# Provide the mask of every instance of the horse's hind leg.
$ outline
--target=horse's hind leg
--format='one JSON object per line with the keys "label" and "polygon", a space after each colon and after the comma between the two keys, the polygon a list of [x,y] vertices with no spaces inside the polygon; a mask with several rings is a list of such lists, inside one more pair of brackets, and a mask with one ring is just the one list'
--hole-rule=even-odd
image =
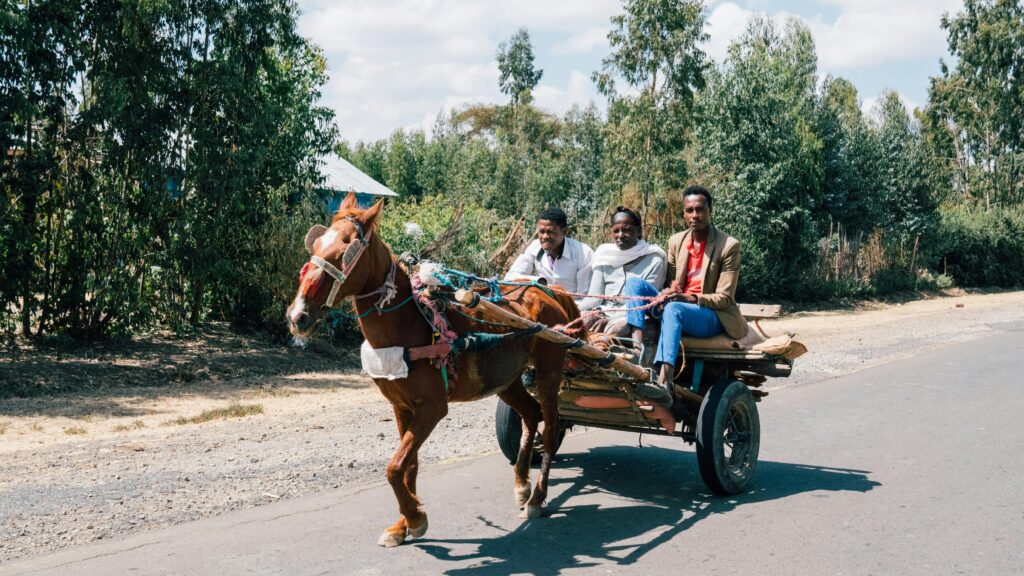
{"label": "horse's hind leg", "polygon": [[558,392],[563,376],[564,350],[550,343],[538,343],[534,354],[536,368],[535,379],[537,386],[537,395],[544,420],[543,440],[544,448],[540,474],[530,499],[527,503],[521,517],[526,518],[535,518],[541,515],[543,505],[547,495],[549,470],[554,456],[559,430],[558,405]]}
{"label": "horse's hind leg", "polygon": [[401,519],[385,530],[378,541],[379,545],[387,547],[397,546],[403,543],[407,536],[419,537],[425,533],[427,528],[427,515],[420,508],[420,503],[415,493],[416,474],[418,466],[418,450],[437,424],[447,413],[447,404],[423,403],[417,406],[415,411],[409,412],[396,410],[401,439],[399,447],[389,464],[387,470],[387,477],[398,500]]}
{"label": "horse's hind leg", "polygon": [[523,423],[523,433],[514,468],[515,472],[514,489],[517,507],[521,508],[525,505],[531,494],[529,475],[529,471],[538,424],[542,416],[541,407],[517,379],[515,383],[499,394],[500,398],[521,416]]}

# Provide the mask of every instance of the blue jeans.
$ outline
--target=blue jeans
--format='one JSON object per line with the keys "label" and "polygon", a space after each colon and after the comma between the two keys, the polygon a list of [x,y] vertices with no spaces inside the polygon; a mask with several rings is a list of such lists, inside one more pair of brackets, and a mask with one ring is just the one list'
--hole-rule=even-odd
{"label": "blue jeans", "polygon": [[[717,315],[713,310],[689,303],[677,302],[669,302],[660,314],[661,329],[655,363],[664,362],[674,367],[678,355],[679,344],[684,334],[700,338],[707,338],[722,333],[724,329]],[[637,277],[630,277],[623,288],[625,296],[655,297],[660,291],[649,282]],[[646,315],[644,310],[630,310],[627,314],[627,322],[633,328],[642,330],[645,325]],[[647,300],[627,300],[627,307],[635,308],[645,305]],[[654,310],[650,310],[652,317],[659,320],[659,316]]]}

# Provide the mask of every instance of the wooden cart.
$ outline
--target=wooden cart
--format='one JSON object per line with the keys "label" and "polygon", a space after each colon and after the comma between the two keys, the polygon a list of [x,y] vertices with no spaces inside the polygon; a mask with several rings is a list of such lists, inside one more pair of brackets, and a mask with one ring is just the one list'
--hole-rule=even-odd
{"label": "wooden cart", "polygon": [[[680,436],[687,444],[695,444],[698,464],[702,478],[712,491],[719,494],[736,494],[745,491],[753,478],[759,450],[760,424],[756,403],[769,394],[760,389],[769,377],[787,377],[791,372],[794,359],[807,350],[787,335],[768,338],[757,323],[760,319],[780,316],[781,307],[776,305],[741,305],[741,311],[752,323],[747,337],[738,342],[723,335],[709,339],[684,339],[685,368],[674,378],[675,400],[670,410],[671,419],[666,422],[664,410],[644,399],[643,394],[653,377],[652,371],[642,368],[633,341],[618,339],[607,350],[630,366],[624,370],[623,363],[603,366],[593,360],[593,350],[586,356],[574,355],[568,362],[559,396],[561,421],[559,445],[566,429],[576,426],[595,427],[632,432]],[[499,400],[496,417],[496,432],[499,445],[504,455],[513,462],[518,452],[522,428],[520,418],[509,406]],[[645,339],[646,347],[653,347],[657,334]]]}

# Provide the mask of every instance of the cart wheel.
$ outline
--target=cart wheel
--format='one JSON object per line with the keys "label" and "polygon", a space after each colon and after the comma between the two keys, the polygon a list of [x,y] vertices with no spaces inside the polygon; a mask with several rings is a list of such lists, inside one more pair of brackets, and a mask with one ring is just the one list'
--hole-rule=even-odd
{"label": "cart wheel", "polygon": [[[522,419],[510,406],[498,398],[496,413],[496,435],[500,449],[510,463],[514,464],[518,455],[522,434]],[[536,465],[541,462],[543,450],[543,443],[542,434],[538,433],[536,436],[532,460],[531,464]],[[566,432],[564,424],[560,426],[555,449],[556,453],[561,444]]]}
{"label": "cart wheel", "polygon": [[756,467],[759,449],[759,419],[754,399],[748,388],[739,381],[717,383],[710,389],[702,403],[697,421],[696,434],[696,450],[700,474],[707,485],[715,494],[728,495],[742,493],[750,483]]}

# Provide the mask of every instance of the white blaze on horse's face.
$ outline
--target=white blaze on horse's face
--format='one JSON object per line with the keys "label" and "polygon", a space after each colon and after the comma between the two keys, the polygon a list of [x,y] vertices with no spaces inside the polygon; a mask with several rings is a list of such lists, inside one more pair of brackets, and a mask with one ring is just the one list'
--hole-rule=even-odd
{"label": "white blaze on horse's face", "polygon": [[298,323],[299,319],[305,311],[305,300],[301,295],[297,295],[293,303],[289,308],[288,315],[291,325],[295,325]]}
{"label": "white blaze on horse's face", "polygon": [[338,235],[338,231],[333,228],[329,228],[318,240],[321,251],[322,251],[331,246],[337,239]]}

